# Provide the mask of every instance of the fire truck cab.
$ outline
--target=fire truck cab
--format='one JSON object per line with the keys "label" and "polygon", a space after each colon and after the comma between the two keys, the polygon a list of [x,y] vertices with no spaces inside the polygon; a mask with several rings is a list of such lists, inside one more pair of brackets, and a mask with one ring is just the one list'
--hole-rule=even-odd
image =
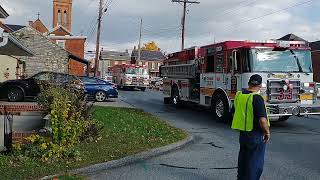
{"label": "fire truck cab", "polygon": [[147,66],[138,66],[134,64],[123,64],[121,65],[117,65],[109,69],[109,70],[112,74],[113,83],[117,84],[120,88],[137,88],[143,91],[145,91],[148,86],[149,88],[149,70]]}
{"label": "fire truck cab", "polygon": [[161,69],[161,76],[164,77],[164,102],[178,104],[185,101],[194,103],[211,108],[216,118],[220,120],[231,121],[231,108],[236,92],[248,87],[248,81],[251,75],[256,74],[260,74],[263,78],[261,93],[266,102],[270,120],[284,121],[293,115],[299,116],[315,114],[320,114],[320,105],[316,104],[317,98],[317,94],[313,77],[311,55],[311,50],[305,42],[291,41],[268,41],[264,42],[242,41],[228,41],[201,47],[194,47],[183,51],[170,54]]}

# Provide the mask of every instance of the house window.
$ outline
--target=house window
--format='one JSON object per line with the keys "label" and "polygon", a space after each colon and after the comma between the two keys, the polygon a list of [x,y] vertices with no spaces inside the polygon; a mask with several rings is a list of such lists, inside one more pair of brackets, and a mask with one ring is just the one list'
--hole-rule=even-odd
{"label": "house window", "polygon": [[139,61],[139,66],[142,66],[143,64],[143,62],[141,61]]}
{"label": "house window", "polygon": [[151,69],[156,69],[155,64],[156,63],[152,62],[152,66]]}
{"label": "house window", "polygon": [[114,65],[118,65],[118,61],[116,61],[115,60]]}
{"label": "house window", "polygon": [[58,25],[61,25],[62,23],[62,15],[61,10],[58,10]]}
{"label": "house window", "polygon": [[65,48],[65,41],[63,40],[58,40],[57,39],[56,44],[62,48]]}
{"label": "house window", "polygon": [[64,11],[64,21],[63,26],[65,26],[66,28],[67,22],[67,11]]}

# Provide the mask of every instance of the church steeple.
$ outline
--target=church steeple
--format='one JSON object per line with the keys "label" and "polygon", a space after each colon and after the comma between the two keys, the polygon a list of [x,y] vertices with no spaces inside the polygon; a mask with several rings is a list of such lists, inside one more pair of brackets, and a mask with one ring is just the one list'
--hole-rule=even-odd
{"label": "church steeple", "polygon": [[64,26],[67,30],[71,31],[72,6],[72,0],[53,0],[53,28],[54,28],[59,25]]}

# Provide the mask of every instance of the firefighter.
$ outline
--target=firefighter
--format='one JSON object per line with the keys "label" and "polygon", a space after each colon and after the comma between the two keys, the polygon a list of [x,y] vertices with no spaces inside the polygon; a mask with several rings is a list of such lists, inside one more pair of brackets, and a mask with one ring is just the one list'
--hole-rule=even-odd
{"label": "firefighter", "polygon": [[232,124],[232,129],[239,130],[240,132],[239,143],[240,141],[240,148],[238,160],[238,180],[258,180],[263,172],[264,160],[266,144],[270,138],[270,131],[269,129],[270,125],[263,97],[260,94],[259,95],[262,83],[262,78],[259,74],[255,74],[250,77],[248,84],[250,88],[237,92],[234,102],[234,116]]}

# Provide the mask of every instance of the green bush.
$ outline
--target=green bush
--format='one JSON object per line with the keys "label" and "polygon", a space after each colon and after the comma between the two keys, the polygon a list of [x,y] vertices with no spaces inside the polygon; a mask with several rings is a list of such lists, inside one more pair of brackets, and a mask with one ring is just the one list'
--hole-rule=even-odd
{"label": "green bush", "polygon": [[93,138],[97,137],[102,127],[99,123],[92,118],[90,112],[91,107],[86,102],[82,92],[75,91],[70,88],[64,88],[52,85],[43,89],[41,94],[38,99],[38,103],[44,108],[46,113],[50,115],[50,125],[52,130],[51,134],[47,137],[35,135],[26,138],[26,142],[22,144],[17,143],[13,145],[14,153],[19,153],[26,156],[40,158],[45,161],[53,161],[61,159],[67,159],[71,158],[76,159],[80,154],[72,148],[82,140],[85,140],[89,138]]}

